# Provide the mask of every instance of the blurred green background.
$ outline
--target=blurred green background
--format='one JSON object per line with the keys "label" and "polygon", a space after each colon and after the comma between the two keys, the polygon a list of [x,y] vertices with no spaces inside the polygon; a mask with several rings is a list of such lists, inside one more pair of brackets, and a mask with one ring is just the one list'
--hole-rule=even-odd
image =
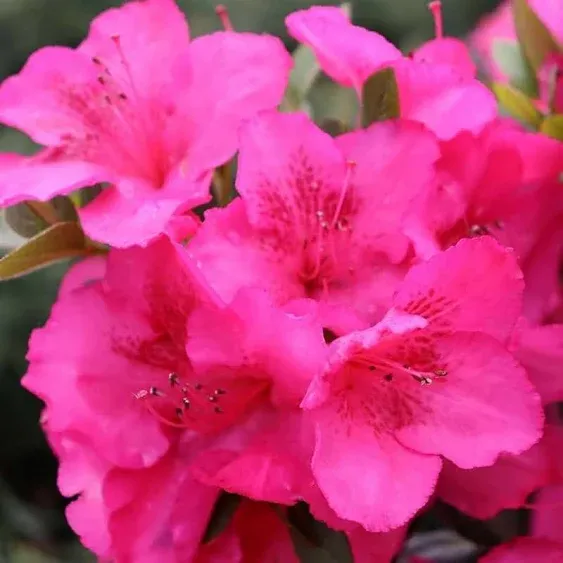
{"label": "blurred green background", "polygon": [[[19,381],[26,368],[24,359],[28,335],[32,329],[44,323],[64,269],[60,266],[0,285],[0,563],[46,563],[91,561],[90,557],[79,546],[65,524],[63,512],[65,501],[58,495],[56,487],[56,463],[46,445],[38,425],[40,403],[19,386]],[[105,8],[120,5],[117,0],[0,0],[0,80],[19,70],[29,55],[39,47],[50,44],[76,45],[86,34],[90,18]],[[432,36],[433,24],[424,0],[352,0],[353,17],[355,22],[383,33],[403,49],[408,50]],[[284,30],[283,17],[291,11],[315,4],[298,0],[224,0],[236,30],[265,31],[279,35],[293,48]],[[464,36],[484,13],[493,9],[498,0],[443,0],[445,29],[448,34]],[[217,29],[219,25],[212,0],[178,0],[189,16],[193,36]],[[0,126],[0,151],[26,151],[31,147],[21,136]],[[0,229],[0,251],[4,252],[19,241]]]}

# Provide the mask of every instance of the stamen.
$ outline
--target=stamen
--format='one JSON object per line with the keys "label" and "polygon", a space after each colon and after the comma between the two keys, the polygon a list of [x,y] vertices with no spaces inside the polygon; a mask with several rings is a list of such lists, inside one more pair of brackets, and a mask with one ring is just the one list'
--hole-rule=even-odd
{"label": "stamen", "polygon": [[339,199],[336,208],[335,213],[329,228],[330,230],[334,229],[338,221],[350,184],[352,174],[356,166],[356,162],[349,159],[346,163],[346,173],[343,185],[341,190]]}
{"label": "stamen", "polygon": [[427,5],[432,14],[434,20],[435,30],[435,36],[438,40],[443,38],[443,24],[442,9],[442,5],[440,0],[433,0]]}
{"label": "stamen", "polygon": [[447,375],[447,371],[442,369],[438,369],[433,372],[426,372],[413,369],[410,365],[406,364],[402,365],[390,360],[375,358],[369,358],[358,356],[353,359],[354,364],[367,368],[371,373],[379,369],[386,372],[383,377],[385,381],[392,381],[394,374],[401,374],[408,375],[423,386],[429,385],[433,383],[433,376],[440,377]]}
{"label": "stamen", "polygon": [[214,9],[221,22],[225,31],[232,32],[234,29],[232,23],[230,19],[228,10],[225,5],[220,4]]}

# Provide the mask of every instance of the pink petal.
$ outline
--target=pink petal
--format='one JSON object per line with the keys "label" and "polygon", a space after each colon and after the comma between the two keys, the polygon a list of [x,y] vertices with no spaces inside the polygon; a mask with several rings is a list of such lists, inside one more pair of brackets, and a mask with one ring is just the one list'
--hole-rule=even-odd
{"label": "pink petal", "polygon": [[300,42],[312,48],[324,72],[341,85],[353,87],[359,92],[365,80],[377,70],[402,57],[400,51],[379,34],[351,24],[343,11],[338,7],[315,7],[295,12],[286,17],[286,25],[291,36]]}
{"label": "pink petal", "polygon": [[292,61],[280,40],[272,36],[244,33],[218,32],[213,34],[197,38],[189,47],[193,74],[189,91],[185,97],[183,111],[187,113],[197,135],[187,157],[187,166],[200,170],[210,169],[228,160],[234,153],[238,145],[237,130],[242,120],[252,117],[261,110],[272,109],[279,104],[284,94]]}
{"label": "pink petal", "polygon": [[[238,380],[246,377],[265,380],[269,384],[272,402],[279,406],[298,406],[311,380],[322,368],[326,355],[326,347],[316,308],[313,303],[312,310],[299,314],[285,311],[274,304],[268,294],[258,290],[242,290],[237,295],[227,310],[205,310],[195,311],[188,321],[189,338],[186,349],[192,365],[196,373],[209,371],[219,364],[225,371],[231,368]],[[216,327],[222,327],[219,332]]]}
{"label": "pink petal", "polygon": [[[101,295],[99,283],[63,296],[54,307],[50,319],[44,328],[35,331],[30,341],[28,357],[31,364],[23,384],[46,401],[49,423],[52,431],[60,432],[71,430],[88,437],[98,449],[100,455],[118,465],[133,467],[153,464],[168,450],[168,439],[163,435],[158,422],[134,401],[129,379],[132,375],[150,378],[155,369],[148,366],[137,366],[129,359],[114,350],[113,343],[125,338],[150,338],[150,331],[137,315],[118,316],[108,309]],[[103,398],[95,386],[90,393],[86,378],[107,378],[112,381],[105,386],[112,394]],[[94,392],[97,409],[88,401]],[[106,406],[112,402],[118,407],[114,412]],[[109,424],[114,429],[110,434],[105,429]],[[66,351],[61,355],[61,343]],[[108,327],[113,328],[108,334]]]}
{"label": "pink petal", "polygon": [[195,563],[209,563],[276,562],[299,563],[287,526],[274,507],[259,503],[243,500],[229,525],[219,536],[200,548]]}
{"label": "pink petal", "polygon": [[310,463],[313,446],[313,430],[308,418],[297,411],[282,412],[270,411],[261,411],[219,438],[197,456],[191,467],[194,476],[203,483],[213,486],[257,500],[289,505],[303,499],[309,500],[313,490]]}
{"label": "pink petal", "polygon": [[[497,116],[497,103],[492,93],[482,84],[474,79],[469,80],[447,65],[437,65],[405,60],[400,62],[395,68],[400,94],[401,117],[421,122],[434,132],[440,139],[450,140],[463,130],[477,134]],[[468,112],[469,107],[478,108],[478,111]]]}
{"label": "pink petal", "polygon": [[547,483],[549,476],[547,460],[549,453],[544,442],[540,442],[519,456],[501,455],[492,466],[467,470],[461,469],[450,462],[445,462],[438,482],[437,493],[441,499],[474,518],[485,520],[492,518],[504,509],[516,509],[524,506],[529,495]]}
{"label": "pink petal", "polygon": [[394,301],[395,306],[413,314],[420,314],[446,330],[479,331],[489,334],[500,340],[506,339],[512,330],[520,312],[523,287],[522,275],[513,252],[502,247],[490,237],[480,237],[475,239],[464,239],[454,246],[432,258],[427,262],[413,267],[407,275]]}
{"label": "pink petal", "polygon": [[563,360],[563,325],[549,325],[545,326],[522,328],[518,337],[518,344],[514,354],[525,368],[532,382],[538,391],[544,403],[549,403],[563,400],[563,376],[560,365]]}
{"label": "pink petal", "polygon": [[260,238],[248,221],[244,203],[241,198],[237,198],[225,208],[210,209],[205,214],[205,222],[190,242],[187,248],[200,268],[203,275],[222,298],[226,301],[231,301],[240,288],[260,288],[266,290],[281,303],[304,295],[304,290],[301,284],[284,265],[275,259],[276,255],[263,248]]}
{"label": "pink petal", "polygon": [[98,255],[93,257],[89,257],[79,261],[70,268],[63,279],[59,288],[59,298],[62,298],[63,296],[103,278],[106,270],[106,258]]}
{"label": "pink petal", "polygon": [[118,8],[111,8],[102,13],[92,21],[88,37],[78,48],[78,51],[99,59],[119,82],[127,84],[138,97],[137,101],[148,101],[170,93],[165,90],[173,85],[168,70],[174,67],[180,57],[186,57],[189,44],[189,31],[185,16],[174,0],[145,0],[130,2]]}
{"label": "pink petal", "polygon": [[[277,231],[280,237],[287,237],[288,231],[301,221],[303,229],[307,229],[323,199],[333,195],[339,195],[344,184],[346,172],[345,160],[332,138],[321,130],[303,113],[288,114],[266,112],[247,122],[241,129],[241,144],[237,182],[237,188],[245,202],[250,223]],[[279,240],[280,250],[292,243],[296,245],[301,243],[303,233],[297,232],[287,241]]]}
{"label": "pink petal", "polygon": [[546,487],[540,491],[534,503],[532,517],[532,535],[536,537],[551,540],[559,543],[563,548],[563,531],[560,526],[561,516],[563,513],[563,485],[558,484]]}
{"label": "pink petal", "polygon": [[563,546],[560,544],[541,539],[522,537],[512,541],[495,549],[484,557],[479,559],[479,563],[540,563],[561,563],[563,560]]}
{"label": "pink petal", "polygon": [[334,402],[313,411],[316,427],[316,444],[312,464],[313,472],[320,488],[332,509],[342,518],[357,522],[370,532],[383,532],[400,526],[407,522],[429,499],[440,470],[441,464],[439,457],[421,455],[403,447],[391,436],[385,433],[377,434],[371,426],[362,420],[347,419],[341,414],[344,407]]}
{"label": "pink petal", "polygon": [[526,376],[525,372],[497,341],[483,334],[471,333],[459,333],[436,342],[436,352],[447,367],[448,376],[420,389],[420,416],[413,417],[412,422],[395,431],[398,440],[407,447],[422,453],[441,455],[453,462],[459,467],[468,469],[493,464],[500,453],[520,454],[539,440],[543,425],[543,414],[539,398]]}
{"label": "pink petal", "polygon": [[26,200],[37,200],[46,201],[57,195],[64,195],[78,188],[94,184],[107,177],[107,172],[99,165],[78,160],[66,160],[58,158],[48,149],[33,157],[16,157],[6,160],[5,158],[0,161],[0,205],[7,206]]}
{"label": "pink petal", "polygon": [[49,146],[58,146],[69,136],[81,136],[84,132],[84,110],[91,110],[90,119],[102,119],[105,115],[100,105],[95,113],[94,109],[96,100],[101,99],[102,87],[97,81],[98,71],[88,55],[63,47],[45,47],[32,55],[20,73],[5,80],[0,87],[0,121],[25,132],[36,142]]}
{"label": "pink petal", "polygon": [[366,531],[360,527],[358,527],[347,533],[347,536],[355,563],[391,563],[395,556],[400,550],[406,534],[406,528],[402,527],[386,533],[371,533]]}
{"label": "pink petal", "polygon": [[413,53],[413,60],[417,62],[423,62],[435,64],[442,64],[450,66],[458,73],[465,78],[469,79],[475,77],[476,73],[476,67],[465,44],[460,40],[450,37],[446,37],[429,41],[425,43]]}
{"label": "pink petal", "polygon": [[79,211],[82,224],[86,234],[95,240],[120,248],[128,247],[135,244],[146,245],[166,230],[175,212],[186,205],[191,207],[205,202],[209,198],[208,183],[206,180],[198,184],[187,182],[183,184],[184,192],[183,197],[173,192],[178,190],[167,183],[160,191],[148,190],[141,183],[129,182],[129,188],[133,188],[132,193],[126,193],[122,184],[106,188],[90,203]]}
{"label": "pink petal", "polygon": [[559,264],[561,253],[563,249],[563,229],[558,218],[553,223],[547,226],[544,231],[537,238],[536,243],[522,264],[526,283],[523,302],[523,312],[526,318],[532,323],[541,323],[548,317],[559,304],[560,300]]}
{"label": "pink petal", "polygon": [[266,505],[244,501],[235,514],[233,523],[238,533],[246,561],[281,561],[289,563],[299,563],[299,559],[295,553],[289,531],[287,526],[274,508]]}
{"label": "pink petal", "polygon": [[164,555],[168,555],[170,561],[190,561],[195,554],[205,530],[219,491],[199,484],[189,477],[184,464],[173,456],[169,456],[153,467],[140,471],[113,470],[108,475],[104,483],[103,495],[109,514],[109,527],[113,542],[113,551],[118,561],[135,560],[143,554],[144,558],[153,552],[161,557],[154,557],[155,563]]}
{"label": "pink petal", "polygon": [[[417,198],[434,186],[435,178],[435,164],[440,155],[437,139],[423,127],[415,123],[400,121],[377,123],[365,130],[350,133],[337,139],[337,145],[345,155],[346,159],[355,163],[352,176],[354,198],[358,203],[360,210],[353,223],[353,247],[360,256],[349,259],[355,265],[365,261],[365,251],[374,250],[386,252],[392,262],[399,262],[404,258],[408,248],[408,240],[402,232],[403,220]],[[413,166],[405,166],[407,162]]]}

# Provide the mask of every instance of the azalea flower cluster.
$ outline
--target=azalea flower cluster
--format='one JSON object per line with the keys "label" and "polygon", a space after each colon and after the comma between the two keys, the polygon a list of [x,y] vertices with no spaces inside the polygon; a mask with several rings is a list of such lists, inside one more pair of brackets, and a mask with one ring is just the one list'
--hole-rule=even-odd
{"label": "azalea flower cluster", "polygon": [[[438,3],[432,3],[438,35],[407,57],[381,35],[353,25],[340,8],[314,7],[287,16],[288,34],[313,51],[321,68],[333,81],[356,92],[360,108],[368,104],[366,84],[381,71],[392,71],[400,112],[331,137],[305,113],[279,111],[293,61],[278,38],[232,31],[224,14],[226,30],[190,40],[186,20],[173,0],[143,0],[105,11],[93,21],[87,38],[77,48],[47,47],[33,54],[21,72],[0,85],[0,122],[23,131],[42,147],[34,156],[0,155],[0,203],[45,202],[95,184],[104,186],[98,196],[76,210],[91,255],[75,264],[66,275],[47,324],[31,334],[24,386],[45,402],[42,425],[60,464],[58,485],[65,496],[77,497],[66,510],[70,525],[99,560],[120,563],[290,562],[298,560],[289,531],[288,507],[305,502],[314,518],[345,534],[356,562],[389,562],[400,549],[412,520],[441,500],[474,518],[487,519],[506,509],[526,508],[529,495],[539,489],[532,535],[485,557],[483,561],[562,561],[563,537],[554,514],[563,512],[563,439],[556,404],[563,399],[563,306],[559,273],[563,236],[563,144],[499,115],[495,96],[476,77],[476,69],[463,42],[443,36]],[[200,213],[210,201],[212,178],[237,153],[236,198]],[[226,492],[243,497],[226,525],[209,539],[209,523]]]}

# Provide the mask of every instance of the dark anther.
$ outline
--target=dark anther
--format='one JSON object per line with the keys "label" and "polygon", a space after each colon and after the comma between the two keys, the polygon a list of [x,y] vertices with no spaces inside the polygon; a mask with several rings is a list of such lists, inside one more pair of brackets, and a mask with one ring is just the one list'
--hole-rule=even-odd
{"label": "dark anther", "polygon": [[388,373],[384,375],[384,380],[388,382],[392,381],[393,377],[394,376],[390,373]]}
{"label": "dark anther", "polygon": [[215,402],[217,401],[217,397],[212,395],[211,394],[208,398],[209,401],[211,402]]}
{"label": "dark anther", "polygon": [[434,371],[435,375],[439,377],[443,377],[448,375],[448,374],[447,370],[442,369],[438,369]]}
{"label": "dark anther", "polygon": [[127,95],[124,93],[119,93],[119,98],[124,101],[128,99]]}
{"label": "dark anther", "polygon": [[370,365],[368,369],[373,372],[374,371],[376,371],[376,367],[372,365]]}
{"label": "dark anther", "polygon": [[171,386],[173,386],[179,383],[179,379],[177,374],[173,372],[171,372],[168,377],[169,382]]}
{"label": "dark anther", "polygon": [[155,396],[160,396],[162,395],[160,391],[155,387],[150,387],[149,390],[149,394]]}
{"label": "dark anther", "polygon": [[176,408],[175,411],[178,418],[182,418],[183,416],[183,410],[180,408]]}
{"label": "dark anther", "polygon": [[200,383],[196,383],[194,387],[196,391],[200,391],[203,387],[204,386]]}
{"label": "dark anther", "polygon": [[217,395],[222,395],[226,393],[226,391],[220,388],[218,388],[214,390],[214,394]]}
{"label": "dark anther", "polygon": [[469,230],[469,234],[472,236],[480,236],[489,234],[489,232],[486,226],[478,225],[472,225]]}
{"label": "dark anther", "polygon": [[100,84],[105,85],[106,83],[106,82],[103,76],[98,76],[98,78],[97,79]]}
{"label": "dark anther", "polygon": [[183,399],[182,397],[182,402],[186,410],[190,408],[190,400],[188,398],[184,397]]}
{"label": "dark anther", "polygon": [[222,414],[224,411],[220,408],[222,407],[217,406],[214,408],[214,412],[218,414]]}
{"label": "dark anther", "polygon": [[93,63],[97,65],[101,65],[102,64],[99,58],[97,57],[92,57],[92,59]]}
{"label": "dark anther", "polygon": [[105,95],[104,98],[107,104],[112,105],[112,103],[111,99],[109,95]]}

